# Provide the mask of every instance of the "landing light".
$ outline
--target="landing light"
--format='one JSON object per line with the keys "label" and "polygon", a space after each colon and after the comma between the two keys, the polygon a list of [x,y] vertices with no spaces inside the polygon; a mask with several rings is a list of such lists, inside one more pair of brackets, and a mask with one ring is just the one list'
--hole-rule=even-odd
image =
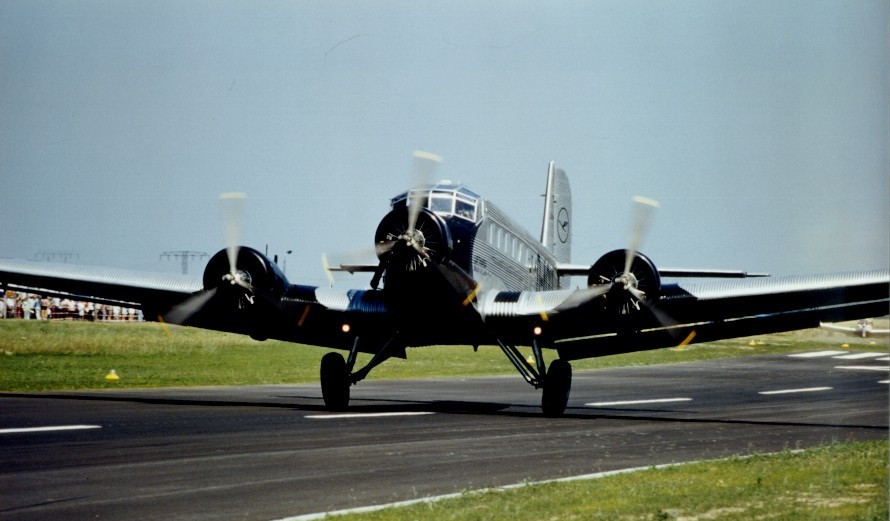
{"label": "landing light", "polygon": [[342,332],[345,333],[349,333],[351,329],[351,327],[350,325],[345,323],[341,327]]}
{"label": "landing light", "polygon": [[541,335],[543,331],[541,327],[539,326],[535,326],[533,329],[533,333],[535,336],[539,336]]}

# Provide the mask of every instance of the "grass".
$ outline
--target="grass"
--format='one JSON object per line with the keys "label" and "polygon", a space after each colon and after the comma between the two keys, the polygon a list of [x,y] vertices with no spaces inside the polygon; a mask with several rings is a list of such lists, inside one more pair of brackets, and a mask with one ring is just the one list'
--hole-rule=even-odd
{"label": "grass", "polygon": [[[23,391],[223,385],[248,385],[317,382],[320,359],[329,350],[277,341],[258,342],[244,336],[182,327],[166,329],[158,323],[89,323],[85,322],[0,320],[0,391]],[[838,346],[848,340],[843,337],[827,337],[818,331],[777,334],[755,339],[739,339],[692,345],[682,349],[668,349],[611,356],[573,362],[575,370],[685,362],[753,355],[773,354]],[[408,360],[391,360],[371,372],[371,379],[424,378],[508,374],[516,372],[497,347],[483,346],[476,352],[465,346],[409,349]],[[887,350],[886,343],[873,345],[861,342],[853,345],[855,349]],[[109,381],[104,378],[113,368],[121,380]],[[544,353],[550,360],[554,353]]]}
{"label": "grass", "polygon": [[786,521],[843,520],[884,521],[888,519],[888,445],[887,440],[834,445],[803,451],[697,463],[609,476],[604,478],[557,483],[535,484],[515,489],[468,493],[453,499],[332,518],[339,520],[389,521],[411,519],[433,519],[445,521],[602,520],[638,521],[685,520],[781,520]]}

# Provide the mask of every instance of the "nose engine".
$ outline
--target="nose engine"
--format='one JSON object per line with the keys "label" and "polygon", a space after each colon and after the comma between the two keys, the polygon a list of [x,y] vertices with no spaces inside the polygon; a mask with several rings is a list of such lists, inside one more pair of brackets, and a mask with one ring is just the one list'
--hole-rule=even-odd
{"label": "nose engine", "polygon": [[[404,276],[420,275],[433,270],[447,260],[453,249],[453,243],[448,227],[442,219],[427,209],[421,209],[415,216],[411,216],[405,207],[392,210],[380,221],[375,234],[375,249],[380,263],[371,286],[376,287],[383,275],[389,281]],[[413,227],[410,218],[414,217]]]}

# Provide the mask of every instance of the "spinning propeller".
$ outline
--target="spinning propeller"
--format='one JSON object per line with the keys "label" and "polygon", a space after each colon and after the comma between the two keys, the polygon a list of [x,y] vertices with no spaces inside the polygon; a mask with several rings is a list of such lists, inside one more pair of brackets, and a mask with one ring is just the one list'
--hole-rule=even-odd
{"label": "spinning propeller", "polygon": [[398,259],[405,264],[406,270],[415,271],[436,264],[431,255],[432,249],[427,244],[429,239],[421,227],[418,227],[418,221],[426,204],[423,189],[432,184],[436,170],[442,162],[442,157],[425,151],[415,151],[412,176],[412,184],[406,198],[407,212],[405,224],[383,221],[378,229],[375,245],[375,252],[380,261],[371,282],[373,289],[378,286],[384,272]]}
{"label": "spinning propeller", "polygon": [[640,196],[635,196],[632,224],[627,248],[623,250],[615,250],[601,257],[590,269],[588,279],[588,287],[574,293],[556,308],[556,312],[569,310],[586,304],[598,298],[603,297],[607,306],[624,315],[640,309],[640,303],[645,305],[656,298],[660,283],[658,272],[650,260],[638,251],[645,237],[654,211],[659,206],[656,201]]}
{"label": "spinning propeller", "polygon": [[[247,291],[246,297],[252,304],[253,300],[253,289],[250,274],[237,268],[237,261],[240,248],[239,244],[243,220],[243,212],[246,199],[246,194],[238,192],[221,193],[219,197],[222,204],[223,221],[229,270],[222,278],[222,282],[227,282],[231,285],[240,287]],[[181,303],[170,309],[160,320],[174,324],[183,324],[200,311],[217,295],[220,285],[207,286],[209,281],[205,280],[205,289],[193,295]]]}
{"label": "spinning propeller", "polygon": [[243,219],[243,214],[247,194],[239,192],[220,193],[220,199],[222,206],[227,255],[229,263],[229,271],[222,279],[233,285],[237,285],[250,291],[252,290],[250,275],[246,272],[237,269],[237,263]]}

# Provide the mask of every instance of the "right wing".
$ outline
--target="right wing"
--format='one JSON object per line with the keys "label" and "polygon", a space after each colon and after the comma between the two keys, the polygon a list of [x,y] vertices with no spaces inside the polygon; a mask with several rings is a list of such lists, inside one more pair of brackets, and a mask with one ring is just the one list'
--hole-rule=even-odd
{"label": "right wing", "polygon": [[513,344],[526,345],[531,339],[528,331],[540,326],[548,343],[557,348],[562,358],[575,359],[738,337],[817,327],[823,321],[840,321],[885,315],[890,305],[890,273],[887,269],[865,272],[663,284],[659,300],[641,306],[640,310],[623,314],[610,307],[610,295],[605,294],[585,299],[588,289],[532,292],[488,292],[479,296],[477,306],[487,325],[504,338],[512,337]]}

